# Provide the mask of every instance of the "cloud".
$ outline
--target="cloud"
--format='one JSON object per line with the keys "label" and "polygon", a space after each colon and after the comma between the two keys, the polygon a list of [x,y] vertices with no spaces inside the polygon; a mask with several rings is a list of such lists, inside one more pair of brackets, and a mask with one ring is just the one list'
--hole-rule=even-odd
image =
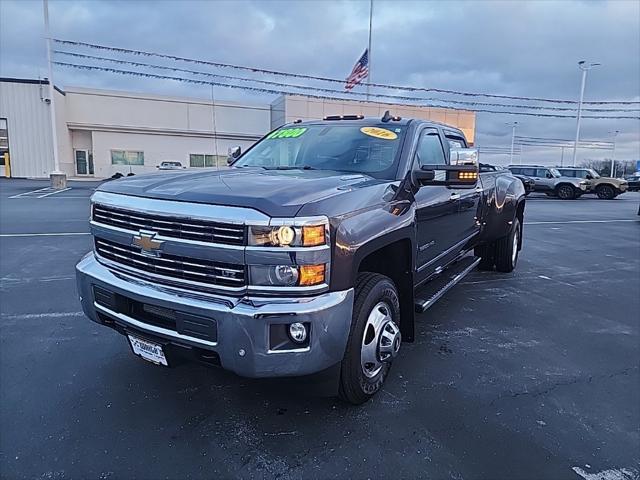
{"label": "cloud", "polygon": [[[577,99],[580,79],[577,61],[583,59],[604,63],[589,73],[585,99],[640,100],[640,3],[635,1],[513,2],[450,1],[446,2],[374,0],[372,80],[378,82],[514,95]],[[51,0],[50,5],[52,34],[57,37],[293,72],[344,78],[367,44],[369,1],[240,1],[120,2]],[[46,77],[41,1],[0,1],[0,76]],[[477,113],[478,145],[509,146],[511,129],[505,123],[518,120],[518,133],[524,135],[573,139],[576,119],[554,119]],[[108,74],[55,68],[56,83],[65,86],[87,86],[192,96],[210,96],[211,89],[169,81],[140,79]],[[584,119],[581,138],[607,139],[610,131],[619,130],[617,158],[640,159],[640,123],[636,121]],[[218,98],[241,99],[253,102],[269,102],[273,97],[216,87],[213,92]],[[523,150],[523,160],[555,163],[561,154],[556,149],[538,152]],[[607,156],[609,152],[585,151],[578,158]],[[490,161],[505,162],[508,157],[492,157]]]}

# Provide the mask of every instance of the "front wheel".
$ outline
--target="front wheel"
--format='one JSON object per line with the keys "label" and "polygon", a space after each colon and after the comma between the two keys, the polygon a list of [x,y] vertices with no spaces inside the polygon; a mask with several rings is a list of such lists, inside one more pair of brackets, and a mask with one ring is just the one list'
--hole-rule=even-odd
{"label": "front wheel", "polygon": [[597,188],[596,193],[599,199],[605,199],[609,200],[615,198],[616,194],[616,193],[613,187],[609,185],[602,185]]}
{"label": "front wheel", "polygon": [[575,198],[576,197],[576,193],[575,188],[569,185],[560,185],[557,189],[557,195],[560,199],[565,200],[571,200]]}
{"label": "front wheel", "polygon": [[399,328],[400,318],[400,309],[398,293],[394,284],[388,277],[374,273],[360,273],[357,279],[351,328],[345,354],[341,364],[339,395],[342,400],[357,405],[364,403],[381,389],[390,369],[393,359],[397,356],[401,343],[401,336]]}

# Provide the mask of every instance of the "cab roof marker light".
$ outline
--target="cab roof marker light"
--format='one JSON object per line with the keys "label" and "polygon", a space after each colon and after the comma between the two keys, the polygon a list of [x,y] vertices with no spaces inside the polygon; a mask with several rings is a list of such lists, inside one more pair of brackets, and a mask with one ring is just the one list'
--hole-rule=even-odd
{"label": "cab roof marker light", "polygon": [[302,123],[302,119],[297,119],[292,122],[295,124],[297,124]]}

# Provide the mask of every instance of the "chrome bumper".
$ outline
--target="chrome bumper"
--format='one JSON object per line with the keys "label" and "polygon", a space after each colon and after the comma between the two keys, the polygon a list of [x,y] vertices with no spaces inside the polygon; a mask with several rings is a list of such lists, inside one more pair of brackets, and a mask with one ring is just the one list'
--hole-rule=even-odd
{"label": "chrome bumper", "polygon": [[[120,325],[178,345],[214,351],[219,355],[221,367],[243,376],[256,377],[297,376],[315,373],[334,365],[342,360],[350,329],[354,294],[352,289],[336,292],[330,292],[311,297],[283,298],[246,297],[242,298],[200,295],[146,282],[108,269],[97,261],[93,253],[89,253],[76,265],[77,285],[83,311],[93,321],[111,326],[100,319],[106,317]],[[153,325],[108,309],[94,301],[94,286],[101,287],[135,301],[148,305],[180,311],[193,315],[215,319],[217,328],[216,342],[193,337]],[[288,324],[295,322],[310,323],[310,344],[305,348],[286,350],[269,350],[269,327],[273,324]]]}

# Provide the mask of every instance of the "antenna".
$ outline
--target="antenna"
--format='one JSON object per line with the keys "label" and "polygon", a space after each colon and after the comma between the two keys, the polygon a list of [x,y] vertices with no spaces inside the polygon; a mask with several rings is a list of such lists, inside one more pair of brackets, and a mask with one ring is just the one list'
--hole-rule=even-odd
{"label": "antenna", "polygon": [[382,122],[386,123],[392,120],[392,117],[389,110],[386,110],[382,118],[381,119]]}

